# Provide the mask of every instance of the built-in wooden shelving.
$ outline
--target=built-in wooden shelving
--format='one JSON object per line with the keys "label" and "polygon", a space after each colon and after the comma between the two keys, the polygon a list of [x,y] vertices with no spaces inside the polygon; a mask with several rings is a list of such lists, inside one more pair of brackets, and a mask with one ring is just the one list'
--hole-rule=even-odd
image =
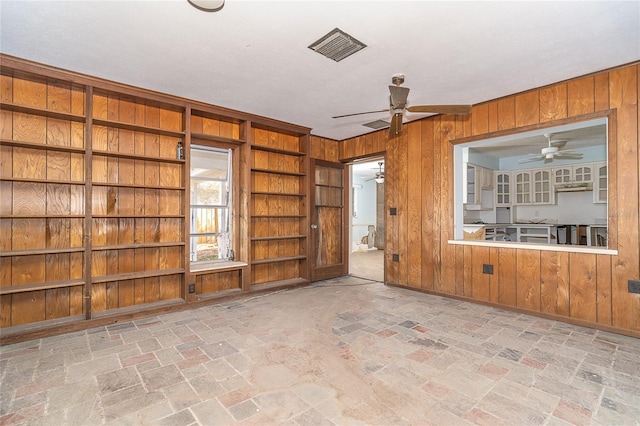
{"label": "built-in wooden shelving", "polygon": [[[0,143],[3,159],[0,169],[3,202],[0,211],[0,276],[7,281],[0,282],[1,307],[0,326],[4,333],[31,323],[52,324],[130,312],[196,297],[240,291],[308,283],[307,244],[308,130],[258,117],[167,96],[8,58],[3,64],[0,99]],[[191,143],[234,149],[234,185],[238,186],[234,199],[236,262],[190,268],[189,168]],[[192,297],[187,293],[187,279],[195,278],[199,293]],[[187,158],[176,158],[177,143],[182,143]]]}
{"label": "built-in wooden shelving", "polygon": [[308,281],[309,275],[307,245],[308,229],[307,213],[308,157],[308,150],[303,137],[280,133],[269,129],[253,129],[251,149],[251,177],[252,181],[251,196],[252,209],[250,238],[252,255],[251,264],[252,285],[267,288],[284,285],[296,285]]}

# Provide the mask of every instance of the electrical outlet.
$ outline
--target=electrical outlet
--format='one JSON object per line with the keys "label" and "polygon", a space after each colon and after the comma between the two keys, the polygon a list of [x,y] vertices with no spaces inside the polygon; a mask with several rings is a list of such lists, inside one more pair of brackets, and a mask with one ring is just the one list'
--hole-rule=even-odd
{"label": "electrical outlet", "polygon": [[489,264],[483,264],[483,274],[488,274],[492,275],[493,273],[493,269],[494,269],[493,265]]}
{"label": "electrical outlet", "polygon": [[193,283],[188,285],[188,293],[191,294],[195,293],[196,289],[195,291],[195,283]]}
{"label": "electrical outlet", "polygon": [[640,294],[640,280],[628,280],[628,291],[631,293],[636,293]]}
{"label": "electrical outlet", "polygon": [[399,262],[399,254],[392,254],[392,260],[395,262]]}

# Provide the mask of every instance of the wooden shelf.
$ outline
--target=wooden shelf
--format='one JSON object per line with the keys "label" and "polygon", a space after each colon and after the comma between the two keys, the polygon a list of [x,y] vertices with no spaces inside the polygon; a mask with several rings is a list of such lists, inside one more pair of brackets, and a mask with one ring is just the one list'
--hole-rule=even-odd
{"label": "wooden shelf", "polygon": [[251,218],[268,218],[266,219],[275,218],[277,219],[282,218],[304,218],[307,216],[305,215],[251,215]]}
{"label": "wooden shelf", "polygon": [[298,235],[291,235],[277,236],[257,237],[253,237],[252,236],[251,241],[270,241],[276,240],[297,239],[301,239],[306,238],[306,235],[300,235],[302,234]]}
{"label": "wooden shelf", "polygon": [[24,148],[41,149],[51,151],[69,152],[74,153],[85,154],[85,148],[81,148],[68,146],[61,146],[21,141],[17,141],[5,139],[0,139],[0,145],[4,145],[17,147]]}
{"label": "wooden shelf", "polygon": [[277,192],[261,191],[256,191],[258,192],[253,192],[250,194],[255,195],[263,195],[282,196],[301,197],[305,197],[306,195],[307,194],[299,193],[281,193]]}
{"label": "wooden shelf", "polygon": [[25,178],[7,177],[3,177],[2,180],[5,181],[21,182],[28,183],[38,183],[51,184],[74,185],[85,185],[85,181],[65,181],[61,180],[39,179]]}
{"label": "wooden shelf", "polygon": [[219,136],[211,135],[200,133],[191,133],[192,140],[197,139],[211,141],[226,143],[237,145],[240,145],[246,143],[246,141],[240,139],[230,138]]}
{"label": "wooden shelf", "polygon": [[116,214],[105,214],[103,215],[99,214],[95,214],[91,216],[94,219],[104,219],[104,218],[108,219],[129,218],[139,218],[146,219],[144,218],[152,219],[161,218],[159,219],[166,218],[179,218],[181,219],[186,217],[183,215],[160,215],[138,214],[139,215],[133,214],[122,214],[124,215]]}
{"label": "wooden shelf", "polygon": [[212,264],[208,262],[204,262],[203,264],[196,263],[191,265],[190,274],[195,275],[212,274],[217,273],[233,271],[241,271],[248,265],[244,262],[221,262],[218,264]]}
{"label": "wooden shelf", "polygon": [[0,109],[10,111],[29,114],[65,120],[67,120],[84,123],[86,120],[85,116],[71,113],[60,112],[39,108],[20,105],[12,103],[3,102],[0,106]]}
{"label": "wooden shelf", "polygon": [[93,150],[93,154],[101,156],[122,158],[136,160],[142,160],[158,162],[175,163],[182,164],[186,163],[184,159],[179,159],[171,157],[159,157],[143,155],[132,153],[123,153],[115,151]]}
{"label": "wooden shelf", "polygon": [[33,215],[0,215],[0,219],[64,219],[68,218],[75,219],[81,219],[85,218],[85,215],[71,215],[53,214],[49,215],[45,214],[41,215],[42,214],[35,214]]}
{"label": "wooden shelf", "polygon": [[174,131],[156,128],[147,126],[128,123],[118,121],[93,118],[92,121],[93,125],[102,126],[121,129],[144,132],[145,133],[150,133],[159,135],[179,138],[184,139],[187,134],[183,131]]}
{"label": "wooden shelf", "polygon": [[274,174],[284,175],[295,176],[307,176],[305,175],[307,174],[298,172],[282,171],[273,170],[257,168],[252,168],[251,171],[256,172]]}
{"label": "wooden shelf", "polygon": [[257,145],[253,144],[255,145],[251,145],[251,148],[257,150],[275,153],[294,156],[305,156],[306,154],[305,152],[293,151],[275,148],[265,146]]}
{"label": "wooden shelf", "polygon": [[163,276],[181,274],[185,272],[185,268],[173,268],[175,269],[156,270],[137,272],[126,273],[103,276],[93,277],[91,278],[92,284],[129,280],[142,278],[146,278]]}
{"label": "wooden shelf", "polygon": [[68,248],[58,248],[38,249],[18,250],[0,251],[0,257],[23,256],[36,255],[59,254],[79,252],[84,252],[84,247],[72,247]]}
{"label": "wooden shelf", "polygon": [[119,244],[100,246],[92,246],[91,250],[94,251],[119,250],[130,249],[151,248],[164,247],[168,247],[185,246],[185,243],[181,242],[165,242],[161,243],[143,243],[123,244]]}
{"label": "wooden shelf", "polygon": [[84,280],[80,279],[76,279],[70,280],[53,281],[45,283],[27,284],[23,285],[9,286],[4,286],[0,287],[0,295],[4,295],[34,291],[38,291],[51,289],[81,286],[85,284]]}
{"label": "wooden shelf", "polygon": [[295,260],[303,260],[307,258],[305,255],[299,255],[295,256],[291,256],[272,258],[260,259],[256,259],[251,261],[251,265],[255,265],[273,263],[290,261]]}
{"label": "wooden shelf", "polygon": [[150,189],[173,190],[184,190],[186,187],[175,187],[159,186],[139,184],[128,184],[114,183],[96,182],[92,182],[92,186],[120,187],[125,188],[131,188]]}

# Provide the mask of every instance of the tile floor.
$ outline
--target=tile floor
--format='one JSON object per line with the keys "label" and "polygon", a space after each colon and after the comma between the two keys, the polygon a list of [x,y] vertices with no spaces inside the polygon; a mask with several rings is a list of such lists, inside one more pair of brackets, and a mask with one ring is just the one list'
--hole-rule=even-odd
{"label": "tile floor", "polygon": [[384,280],[384,250],[370,250],[366,251],[357,251],[350,253],[349,261],[350,269],[350,275],[357,277],[383,282]]}
{"label": "tile floor", "polygon": [[640,420],[640,339],[627,337],[391,287],[370,280],[349,277],[321,282],[312,286],[234,300],[184,312],[168,314],[0,348],[0,424],[67,425],[224,425],[228,424],[353,425],[638,425]]}

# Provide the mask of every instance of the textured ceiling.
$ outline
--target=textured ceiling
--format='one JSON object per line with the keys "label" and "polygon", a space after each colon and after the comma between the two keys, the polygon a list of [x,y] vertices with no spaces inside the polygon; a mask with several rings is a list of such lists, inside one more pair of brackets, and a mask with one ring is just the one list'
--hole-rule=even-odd
{"label": "textured ceiling", "polygon": [[[373,131],[361,124],[390,117],[387,112],[339,119],[330,116],[387,108],[388,90],[392,74],[405,73],[410,105],[464,103],[473,104],[623,64],[640,59],[640,1],[557,2],[553,1],[474,2],[434,1],[227,1],[223,9],[212,14],[198,10],[184,0],[146,1],[1,1],[0,6],[0,49],[2,53],[133,85],[312,128],[312,134],[340,140]],[[339,63],[328,59],[306,47],[337,26],[368,46]],[[418,114],[405,114],[405,121],[425,117]]]}

